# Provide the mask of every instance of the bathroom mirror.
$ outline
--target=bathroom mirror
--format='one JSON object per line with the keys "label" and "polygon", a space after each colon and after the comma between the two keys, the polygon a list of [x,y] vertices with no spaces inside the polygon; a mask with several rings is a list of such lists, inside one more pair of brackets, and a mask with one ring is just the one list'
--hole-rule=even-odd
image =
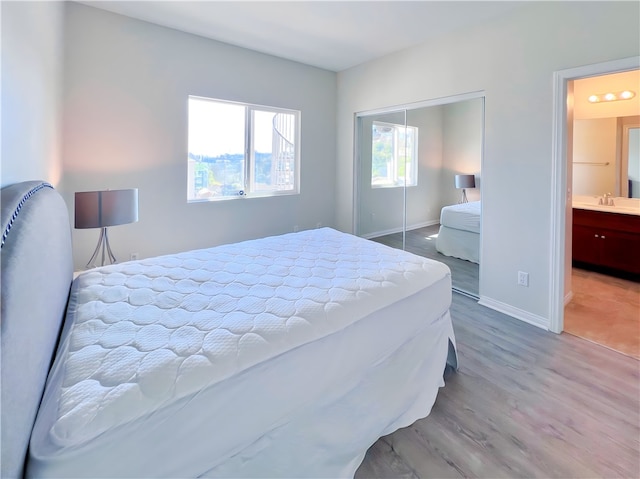
{"label": "bathroom mirror", "polygon": [[626,122],[623,122],[622,129],[621,164],[621,176],[620,180],[621,192],[621,196],[632,198],[640,198],[640,117],[635,117]]}
{"label": "bathroom mirror", "polygon": [[601,196],[608,193],[615,197],[640,197],[640,161],[638,133],[640,125],[639,117],[621,117],[615,118],[574,119],[573,146],[573,195]]}

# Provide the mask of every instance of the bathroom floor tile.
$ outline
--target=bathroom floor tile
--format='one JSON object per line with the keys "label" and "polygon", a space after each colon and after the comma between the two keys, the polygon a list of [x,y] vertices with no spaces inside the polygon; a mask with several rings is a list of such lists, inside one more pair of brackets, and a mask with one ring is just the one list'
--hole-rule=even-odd
{"label": "bathroom floor tile", "polygon": [[640,359],[640,283],[612,277],[589,271],[573,268],[572,275],[573,298],[565,307],[564,331],[610,348],[629,356]]}

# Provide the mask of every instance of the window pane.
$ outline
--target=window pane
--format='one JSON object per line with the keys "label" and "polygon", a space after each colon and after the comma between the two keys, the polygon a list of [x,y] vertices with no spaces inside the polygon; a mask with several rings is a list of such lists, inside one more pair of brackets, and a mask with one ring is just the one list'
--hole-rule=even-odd
{"label": "window pane", "polygon": [[295,143],[296,135],[296,116],[292,114],[260,110],[253,110],[253,129],[252,133],[253,141],[254,168],[252,174],[252,190],[257,191],[281,191],[294,190],[295,184],[296,147]]}
{"label": "window pane", "polygon": [[394,130],[393,126],[382,124],[374,123],[372,127],[372,181],[371,183],[373,187],[385,186],[389,186],[393,185],[394,135]]}
{"label": "window pane", "polygon": [[249,196],[255,194],[259,196],[281,194],[295,194],[299,192],[298,178],[299,172],[299,112],[272,107],[246,104],[194,97],[189,97],[187,197],[188,201],[222,198],[239,197],[241,192]]}
{"label": "window pane", "polygon": [[190,182],[188,192],[188,199],[202,199],[214,197],[235,196],[244,189],[245,141],[245,121],[246,107],[241,105],[189,98],[188,156],[190,161]]}
{"label": "window pane", "polygon": [[372,187],[392,187],[417,186],[417,154],[418,128],[414,127],[380,122],[374,122],[372,126],[372,176],[371,183]]}
{"label": "window pane", "polygon": [[417,186],[417,177],[415,165],[417,160],[416,147],[417,128],[413,127],[397,127],[398,139],[398,152],[397,175],[397,181],[398,185]]}

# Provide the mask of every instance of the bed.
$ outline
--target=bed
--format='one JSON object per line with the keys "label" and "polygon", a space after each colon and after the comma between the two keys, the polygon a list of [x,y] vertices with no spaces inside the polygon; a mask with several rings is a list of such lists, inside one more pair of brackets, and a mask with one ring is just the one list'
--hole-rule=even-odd
{"label": "bed", "polygon": [[66,204],[52,186],[42,182],[26,182],[2,188],[2,477],[345,477],[352,477],[368,449],[377,439],[430,414],[446,368],[457,368],[455,340],[450,317],[451,275],[446,265],[327,228],[312,230],[96,268],[83,273],[73,280],[70,227]]}
{"label": "bed", "polygon": [[479,263],[479,251],[480,227],[481,205],[480,201],[469,202],[442,207],[440,218],[440,227],[436,241],[436,250],[444,255],[454,257],[475,263]]}

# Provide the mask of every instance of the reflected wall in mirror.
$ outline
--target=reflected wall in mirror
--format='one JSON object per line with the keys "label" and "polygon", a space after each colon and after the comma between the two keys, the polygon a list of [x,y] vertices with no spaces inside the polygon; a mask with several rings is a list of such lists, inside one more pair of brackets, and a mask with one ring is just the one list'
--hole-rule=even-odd
{"label": "reflected wall in mirror", "polygon": [[478,205],[477,230],[470,236],[471,248],[479,249],[481,163],[484,128],[484,97],[478,97],[436,105],[422,104],[408,108],[383,110],[378,112],[358,114],[356,118],[356,212],[354,220],[354,229],[357,235],[443,262],[452,270],[453,288],[474,296],[479,297],[479,269],[477,253],[472,261],[444,254],[436,248],[442,208],[460,203],[461,190],[455,188],[455,174],[474,174],[477,188],[466,190],[468,200]]}

